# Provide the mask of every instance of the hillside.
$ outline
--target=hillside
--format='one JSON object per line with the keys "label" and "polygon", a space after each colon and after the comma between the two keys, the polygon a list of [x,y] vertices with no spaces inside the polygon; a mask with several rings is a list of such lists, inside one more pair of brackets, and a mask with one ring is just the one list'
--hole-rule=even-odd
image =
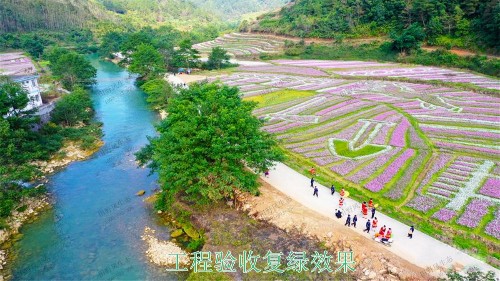
{"label": "hillside", "polygon": [[106,9],[119,15],[125,21],[135,26],[153,26],[165,24],[170,24],[184,30],[188,29],[195,25],[213,22],[219,22],[220,20],[214,13],[207,10],[200,9],[188,0],[102,0],[98,0]]}
{"label": "hillside", "polygon": [[339,37],[358,37],[388,34],[392,31],[399,32],[415,23],[424,29],[426,40],[432,44],[455,47],[484,47],[499,51],[500,33],[500,6],[497,1],[487,1],[453,0],[449,1],[439,0],[434,1],[424,0],[416,1],[394,0],[387,1],[377,0],[372,1],[340,0],[296,0],[293,5],[289,5],[274,13],[269,13],[260,17],[257,22],[243,26],[244,32],[248,30],[304,37],[334,38]]}
{"label": "hillside", "polygon": [[235,0],[231,1],[225,0],[191,0],[196,6],[206,11],[213,11],[224,20],[235,21],[239,20],[242,15],[252,13],[266,11],[270,11],[280,7],[289,2],[291,0]]}
{"label": "hillside", "polygon": [[67,30],[77,28],[92,27],[97,22],[109,21],[115,22],[119,19],[110,13],[100,4],[92,0],[33,0],[29,1],[7,0],[0,0],[0,31],[6,32],[23,31],[30,31],[43,29],[46,30]]}

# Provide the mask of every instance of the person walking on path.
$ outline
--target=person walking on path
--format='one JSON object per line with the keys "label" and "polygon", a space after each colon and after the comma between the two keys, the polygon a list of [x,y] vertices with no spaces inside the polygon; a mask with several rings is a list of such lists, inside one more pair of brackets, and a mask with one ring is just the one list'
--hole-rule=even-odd
{"label": "person walking on path", "polygon": [[264,173],[264,174],[266,178],[269,177],[269,170],[266,170]]}
{"label": "person walking on path", "polygon": [[314,196],[319,197],[318,194],[318,189],[316,185],[314,188],[314,191],[313,196],[316,195]]}
{"label": "person walking on path", "polygon": [[352,220],[352,224],[354,228],[356,228],[356,224],[358,219],[357,220],[357,215],[354,215],[353,219]]}
{"label": "person walking on path", "polygon": [[414,226],[411,226],[409,232],[408,231],[408,236],[411,240],[413,235],[414,230]]}
{"label": "person walking on path", "polygon": [[369,219],[366,223],[366,229],[363,231],[369,233],[370,231],[371,224]]}
{"label": "person walking on path", "polygon": [[335,191],[335,188],[333,183],[331,186],[331,195],[334,195]]}
{"label": "person walking on path", "polygon": [[314,187],[314,181],[315,183],[314,177],[311,177],[311,179],[310,183],[312,188]]}
{"label": "person walking on path", "polygon": [[374,206],[371,211],[372,215],[371,218],[373,219],[375,215],[376,209]]}
{"label": "person walking on path", "polygon": [[361,208],[364,219],[365,218],[367,217],[367,213],[368,211],[367,207],[366,202],[363,202]]}
{"label": "person walking on path", "polygon": [[315,176],[316,174],[315,168],[313,167],[311,167],[311,169],[309,171],[311,175],[311,176]]}
{"label": "person walking on path", "polygon": [[350,215],[348,215],[345,223],[345,226],[350,226],[351,224],[351,219]]}
{"label": "person walking on path", "polygon": [[376,232],[378,221],[379,220],[375,217],[372,221],[372,228],[374,232]]}
{"label": "person walking on path", "polygon": [[342,208],[343,207],[344,199],[341,197],[339,200],[339,208]]}

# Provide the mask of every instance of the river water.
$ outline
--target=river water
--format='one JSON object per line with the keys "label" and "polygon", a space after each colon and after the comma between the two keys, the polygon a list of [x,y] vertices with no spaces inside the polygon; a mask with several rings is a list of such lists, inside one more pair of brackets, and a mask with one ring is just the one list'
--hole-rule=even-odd
{"label": "river water", "polygon": [[134,84],[135,77],[129,75],[127,71],[109,62],[100,61],[94,56],[90,56],[91,62],[97,69],[97,83],[92,89],[92,96],[96,112],[96,118],[103,123],[104,140],[105,144],[93,157],[85,161],[73,163],[50,178],[48,187],[55,199],[55,205],[53,209],[42,214],[41,219],[22,228],[23,238],[12,247],[16,257],[14,261],[12,272],[14,280],[63,280],[160,279],[177,279],[177,275],[169,274],[162,268],[148,264],[144,256],[145,244],[140,238],[145,226],[155,229],[160,238],[168,239],[168,229],[157,222],[152,209],[142,201],[145,197],[139,197],[134,194],[143,188],[149,195],[157,186],[155,175],[148,176],[149,170],[136,167],[133,153],[147,142],[146,135],[154,135],[154,125],[158,117],[147,107],[144,94]]}

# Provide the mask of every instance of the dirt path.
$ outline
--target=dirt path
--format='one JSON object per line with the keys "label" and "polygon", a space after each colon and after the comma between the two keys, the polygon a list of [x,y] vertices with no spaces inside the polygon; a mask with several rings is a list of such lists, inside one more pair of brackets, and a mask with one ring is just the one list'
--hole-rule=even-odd
{"label": "dirt path", "polygon": [[[468,50],[458,49],[452,49],[448,51],[459,56],[469,56],[482,55],[486,55],[473,52]],[[439,47],[431,46],[423,46],[422,49],[431,52],[429,51],[434,51],[438,49],[439,49]],[[487,55],[485,56],[491,59],[499,59],[500,57],[498,56],[491,55]]]}
{"label": "dirt path", "polygon": [[[358,229],[343,227],[344,217],[341,222],[333,218],[333,212],[338,206],[339,196],[337,192],[333,197],[328,188],[318,184],[319,192],[319,198],[312,196],[313,192],[309,179],[282,163],[278,163],[276,167],[271,172],[269,178],[264,178],[265,181],[294,200],[318,214],[330,218],[329,222],[312,216],[310,212],[299,212],[288,221],[295,226],[301,220],[315,220],[318,225],[329,225],[333,233],[338,233],[343,236],[355,237],[353,244],[363,244],[363,247],[372,247],[381,246],[371,239],[372,235],[363,232],[366,221],[361,215],[359,203],[349,198],[346,199],[343,207],[344,213],[354,214],[358,214]],[[380,226],[385,225],[392,228],[394,241],[393,246],[385,248],[394,254],[411,263],[423,268],[431,267],[435,269],[437,264],[447,267],[454,266],[459,269],[475,266],[484,271],[493,270],[499,277],[500,271],[487,264],[425,234],[415,229],[413,240],[407,239],[408,226],[377,211],[376,215]],[[434,274],[439,274],[441,270],[433,270]],[[329,233],[323,229],[323,233]],[[339,229],[344,228],[347,232]]]}
{"label": "dirt path", "polygon": [[[265,36],[271,39],[276,40],[287,40],[297,42],[302,40],[306,43],[311,44],[309,43],[322,44],[329,44],[335,41],[334,39],[320,38],[304,38],[289,36],[272,34],[268,33],[252,32],[245,33],[243,32],[239,32],[242,34],[256,35]],[[387,39],[383,37],[373,37],[369,38],[347,39],[345,39],[342,41],[351,43],[355,45],[364,44],[370,43],[374,41],[384,41]]]}

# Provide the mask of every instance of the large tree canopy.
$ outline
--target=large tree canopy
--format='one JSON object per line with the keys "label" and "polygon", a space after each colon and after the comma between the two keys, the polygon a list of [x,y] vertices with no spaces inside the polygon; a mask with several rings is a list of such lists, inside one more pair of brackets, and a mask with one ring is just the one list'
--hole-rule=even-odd
{"label": "large tree canopy", "polygon": [[45,56],[50,62],[50,68],[54,76],[60,79],[65,87],[71,91],[76,85],[87,86],[95,83],[95,79],[97,71],[84,56],[75,52],[56,47],[48,50]]}
{"label": "large tree canopy", "polygon": [[184,89],[170,99],[167,109],[168,117],[157,127],[160,136],[150,139],[150,144],[141,150],[137,155],[138,160],[144,165],[150,161],[149,166],[158,172],[163,187],[162,202],[167,203],[172,200],[177,193],[188,199],[201,203],[224,199],[233,198],[235,189],[252,192],[256,192],[258,187],[257,175],[250,171],[247,167],[256,171],[263,171],[269,168],[274,161],[279,161],[283,160],[283,155],[276,145],[276,141],[272,135],[260,130],[262,122],[251,114],[255,107],[255,103],[241,100],[238,88],[211,84],[203,83],[191,85],[189,89]]}

